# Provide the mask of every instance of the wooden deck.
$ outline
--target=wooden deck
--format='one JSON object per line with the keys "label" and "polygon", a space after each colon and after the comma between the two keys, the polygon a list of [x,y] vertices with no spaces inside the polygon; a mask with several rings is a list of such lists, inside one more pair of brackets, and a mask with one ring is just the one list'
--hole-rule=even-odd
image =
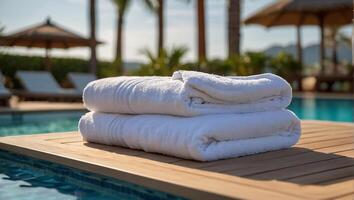
{"label": "wooden deck", "polygon": [[231,159],[212,162],[198,162],[122,148],[87,143],[83,142],[79,134],[75,132],[37,135],[4,137],[0,138],[0,148],[22,154],[63,164],[69,166],[116,178],[152,188],[195,199],[225,199],[230,198],[253,199],[354,199],[354,124],[312,121],[303,121],[303,134],[301,140],[294,148]]}
{"label": "wooden deck", "polygon": [[86,110],[83,105],[83,103],[71,102],[72,103],[65,102],[67,103],[59,102],[37,102],[33,101],[19,102],[18,103],[16,99],[15,100],[11,100],[10,105],[9,107],[1,107],[0,105],[0,114],[26,113],[45,112],[56,112],[77,111],[82,111]]}

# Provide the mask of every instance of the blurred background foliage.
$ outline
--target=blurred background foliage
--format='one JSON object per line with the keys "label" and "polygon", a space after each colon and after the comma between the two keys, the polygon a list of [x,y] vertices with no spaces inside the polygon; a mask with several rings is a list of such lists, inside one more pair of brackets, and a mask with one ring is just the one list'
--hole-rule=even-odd
{"label": "blurred background foliage", "polygon": [[273,73],[280,75],[284,77],[288,77],[293,76],[300,75],[302,70],[302,66],[289,54],[283,53],[285,52],[280,52],[279,54],[274,57],[270,59],[270,65]]}
{"label": "blurred background foliage", "polygon": [[[125,71],[124,75],[155,76],[170,76],[174,71],[181,70],[194,70],[221,75],[236,75],[243,76],[257,74],[267,72],[271,72],[286,77],[300,74],[302,69],[298,62],[289,54],[282,52],[272,58],[261,52],[247,52],[239,56],[233,56],[227,59],[214,59],[201,63],[186,62],[184,58],[188,50],[185,46],[168,49],[163,49],[161,55],[158,56],[148,49],[143,49],[140,51],[146,60],[139,68],[135,70]],[[10,88],[16,88],[20,87],[15,76],[16,71],[21,70],[44,70],[43,61],[43,57],[35,56],[12,55],[8,54],[0,53],[0,67],[1,71],[6,78],[6,86]],[[66,77],[68,72],[88,72],[88,60],[73,58],[52,58],[51,63],[51,72],[56,79],[62,86],[67,87],[67,82]],[[123,73],[116,71],[115,62],[101,62],[98,63],[98,78],[121,75]]]}
{"label": "blurred background foliage", "polygon": [[147,60],[139,69],[129,72],[128,75],[133,75],[148,76],[152,75],[163,76],[168,76],[177,70],[195,70],[210,73],[221,75],[235,75],[244,76],[262,73],[269,72],[281,75],[285,77],[301,74],[302,67],[291,55],[284,52],[281,52],[274,57],[267,56],[265,53],[259,52],[247,52],[239,56],[232,56],[224,60],[222,59],[215,59],[209,60],[203,63],[196,63],[184,62],[184,57],[188,51],[186,47],[175,47],[171,49],[164,49],[161,56],[154,55],[150,50],[146,49],[140,50]]}
{"label": "blurred background foliage", "polygon": [[183,57],[185,56],[188,50],[186,47],[174,47],[170,49],[162,49],[159,57],[153,53],[148,49],[143,49],[139,52],[147,59],[146,63],[142,64],[140,68],[129,73],[129,75],[150,76],[167,76],[172,75],[173,71],[185,69],[186,70],[192,70],[188,65],[182,62]]}

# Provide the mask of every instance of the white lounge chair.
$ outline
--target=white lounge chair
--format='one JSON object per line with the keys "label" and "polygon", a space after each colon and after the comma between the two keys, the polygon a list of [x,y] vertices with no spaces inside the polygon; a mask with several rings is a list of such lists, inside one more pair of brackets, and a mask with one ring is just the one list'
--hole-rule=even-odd
{"label": "white lounge chair", "polygon": [[92,81],[97,80],[97,77],[93,74],[88,73],[70,72],[69,74],[68,72],[68,77],[69,81],[73,84],[74,87],[77,91],[78,92],[82,93],[87,84]]}
{"label": "white lounge chair", "polygon": [[69,100],[72,101],[81,99],[81,93],[76,92],[76,90],[71,89],[67,89],[61,88],[54,78],[49,72],[43,71],[17,71],[16,76],[20,81],[26,91],[16,91],[15,94],[24,100],[28,99],[35,100],[47,100],[51,101],[54,100],[65,101]]}

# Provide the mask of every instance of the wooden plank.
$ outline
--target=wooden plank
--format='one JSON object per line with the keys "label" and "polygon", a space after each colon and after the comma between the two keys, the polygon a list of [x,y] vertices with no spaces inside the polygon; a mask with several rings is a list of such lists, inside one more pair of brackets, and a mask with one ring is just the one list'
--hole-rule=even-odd
{"label": "wooden plank", "polygon": [[[316,152],[308,150],[301,151],[298,153],[294,152],[294,154],[286,154],[285,156],[281,156],[282,152],[266,160],[262,159],[262,163],[259,163],[260,159],[247,159],[235,159],[232,163],[220,165],[216,164],[208,166],[202,168],[204,169],[221,172],[229,172],[233,174],[241,175],[246,175],[249,173],[257,173],[262,171],[278,169],[285,167],[296,166],[294,165],[305,164],[311,162],[325,160],[330,159],[336,157],[336,155],[328,154],[324,154],[320,152],[321,148],[317,148],[320,150]],[[324,152],[329,150],[335,152],[335,149],[339,146],[338,143],[325,141],[326,142],[320,142],[314,146],[324,148]],[[350,140],[348,146],[344,146],[346,150],[350,144],[351,146],[352,144]],[[252,168],[247,167],[251,164]],[[326,145],[319,145],[324,143]],[[345,141],[348,142],[347,138]],[[291,152],[292,149],[288,150]],[[249,156],[251,158],[254,156]],[[339,141],[342,142],[343,140]],[[258,155],[261,156],[261,154]]]}
{"label": "wooden plank", "polygon": [[354,176],[350,176],[346,177],[338,178],[334,180],[329,180],[322,183],[322,184],[329,185],[334,185],[339,182],[345,182],[347,181],[352,182],[353,186],[354,184]]}
{"label": "wooden plank", "polygon": [[329,185],[325,187],[323,187],[323,191],[328,193],[327,198],[327,199],[331,199],[345,195],[354,192],[353,188],[354,182],[353,180],[346,180],[348,181],[338,182],[337,181],[333,184]]}
{"label": "wooden plank", "polygon": [[[267,152],[254,155],[237,158],[208,162],[196,162],[188,160],[181,160],[174,163],[174,164],[183,166],[188,167],[203,169],[207,169],[208,167],[219,166],[229,166],[233,164],[248,162],[252,162],[252,161],[256,162],[273,159],[279,159],[285,157],[311,152],[310,148],[304,148],[294,147],[294,148],[282,150]],[[344,144],[344,145],[336,143],[332,143],[328,146],[326,142],[325,145],[315,145],[319,148],[312,148],[319,152],[330,153],[334,153],[340,151],[353,149],[354,147],[352,143]]]}
{"label": "wooden plank", "polygon": [[353,131],[348,131],[348,132],[336,134],[324,136],[319,137],[305,138],[299,141],[298,143],[299,145],[301,144],[316,143],[324,141],[330,141],[334,139],[340,139],[345,138],[349,139],[354,137],[354,133],[351,132]]}
{"label": "wooden plank", "polygon": [[81,141],[82,143],[82,139],[81,135],[77,134],[68,134],[66,135],[54,137],[40,138],[37,139],[42,139],[46,141],[51,141],[55,142],[59,140],[65,140],[70,139],[68,140],[75,139],[78,141]]}
{"label": "wooden plank", "polygon": [[233,175],[242,176],[248,176],[252,175],[280,169],[292,167],[304,165],[310,163],[329,160],[337,158],[338,156],[334,154],[326,154],[314,152],[310,152],[308,153],[287,157],[280,159],[268,160],[261,163],[256,162],[247,164],[239,167],[239,166],[231,168],[229,167],[220,167],[214,170],[225,172],[227,172]]}
{"label": "wooden plank", "polygon": [[310,150],[302,148],[293,148],[289,149],[274,151],[257,154],[250,156],[246,156],[238,158],[235,158],[223,160],[208,162],[198,162],[187,160],[183,160],[175,162],[174,164],[186,167],[202,169],[206,169],[210,167],[217,166],[225,166],[236,165],[237,163],[250,162],[254,161],[255,162],[259,162],[265,160],[272,159],[276,159],[292,155],[301,154],[307,152],[311,151]]}
{"label": "wooden plank", "polygon": [[10,136],[14,138],[29,139],[48,140],[50,140],[60,138],[75,137],[79,136],[81,137],[79,133],[77,132],[59,132],[61,133],[49,134],[42,134],[24,135]]}
{"label": "wooden plank", "polygon": [[347,150],[345,151],[341,151],[336,153],[336,154],[348,157],[354,158],[354,150]]}
{"label": "wooden plank", "polygon": [[323,141],[307,144],[298,144],[294,146],[297,147],[301,147],[311,149],[318,149],[322,148],[338,146],[343,145],[350,144],[354,141],[349,140],[351,139],[348,140],[348,138],[341,138],[337,139],[333,139],[330,141]]}
{"label": "wooden plank", "polygon": [[[121,154],[125,155],[134,156],[140,155],[144,152],[142,151],[137,151],[132,149],[120,147],[115,147],[104,145],[97,144],[93,143],[79,142],[81,143],[72,143],[68,144],[71,146],[75,146],[75,148],[81,147],[83,149],[87,149],[85,148],[89,147],[91,151],[97,150],[101,150],[105,152],[106,153]],[[71,148],[73,147],[68,147]],[[98,153],[97,151],[96,153]],[[101,153],[100,151],[99,153]]]}
{"label": "wooden plank", "polygon": [[305,135],[311,135],[316,134],[321,132],[340,131],[347,130],[347,127],[328,127],[330,128],[323,126],[325,127],[320,127],[312,128],[308,130],[305,132],[302,133]]}
{"label": "wooden plank", "polygon": [[322,137],[332,135],[343,134],[350,133],[354,134],[354,131],[350,130],[347,127],[346,129],[340,130],[331,130],[320,132],[315,133],[317,134],[302,134],[301,139],[314,138]]}
{"label": "wooden plank", "polygon": [[316,149],[317,152],[326,153],[334,153],[336,154],[343,151],[353,150],[354,149],[354,145],[351,143],[347,144],[344,144],[344,145],[328,147],[324,148]]}
{"label": "wooden plank", "polygon": [[330,121],[314,120],[302,120],[301,123],[303,125],[319,126],[323,126],[328,125],[330,127],[337,126],[341,126],[341,127],[345,126],[349,127],[353,127],[353,123],[347,122],[336,122]]}
{"label": "wooden plank", "polygon": [[354,192],[352,193],[350,193],[346,195],[336,198],[334,199],[337,200],[353,200],[354,198]]}
{"label": "wooden plank", "polygon": [[246,177],[260,179],[270,179],[285,180],[289,180],[292,178],[308,175],[321,172],[345,167],[354,166],[354,162],[352,159],[344,157],[338,157],[340,158],[336,158],[322,161],[307,163],[309,164],[305,164],[294,166],[286,167],[279,169],[269,171],[251,175]]}
{"label": "wooden plank", "polygon": [[327,182],[331,181],[332,183],[336,181],[342,182],[342,178],[353,177],[354,175],[354,166],[348,166],[350,167],[345,167],[334,169],[329,170],[316,173],[313,173],[309,175],[298,176],[296,177],[287,179],[287,181],[288,181],[300,184],[325,184]]}
{"label": "wooden plank", "polygon": [[19,102],[15,102],[17,103],[11,105],[11,107],[0,107],[0,114],[12,114],[33,113],[37,113],[46,112],[44,113],[53,112],[65,112],[80,111],[84,112],[87,111],[84,107],[82,103],[70,102],[71,103],[59,102],[35,102],[21,101]]}
{"label": "wooden plank", "polygon": [[[81,141],[80,143],[76,143],[74,144],[77,148],[82,147],[79,149],[87,149],[87,146],[98,149],[98,150],[102,150],[113,153],[123,154],[127,154],[131,156],[139,156],[139,158],[144,158],[152,160],[158,160],[159,162],[172,163],[183,159],[180,158],[162,155],[161,154],[147,153],[143,151],[130,149],[126,148],[111,146],[96,144],[84,142]],[[71,146],[71,143],[63,143],[66,144],[70,144]]]}

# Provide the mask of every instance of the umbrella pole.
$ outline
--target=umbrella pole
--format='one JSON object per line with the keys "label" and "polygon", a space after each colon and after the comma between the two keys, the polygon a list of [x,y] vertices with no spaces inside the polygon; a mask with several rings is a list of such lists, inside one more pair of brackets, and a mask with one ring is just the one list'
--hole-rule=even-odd
{"label": "umbrella pole", "polygon": [[97,74],[97,67],[96,48],[96,0],[90,0],[90,5],[89,3],[90,10],[89,14],[90,20],[90,45],[91,55],[89,63],[90,67],[90,72],[94,74]]}
{"label": "umbrella pole", "polygon": [[51,67],[50,58],[49,57],[49,53],[50,49],[48,48],[46,48],[45,51],[45,60],[44,61],[45,69],[49,71]]}
{"label": "umbrella pole", "polygon": [[[354,17],[353,15],[352,26],[352,42],[351,40],[352,44],[352,67],[350,75],[353,76],[354,76]],[[353,93],[354,91],[354,83],[351,84],[353,84],[352,87]]]}
{"label": "umbrella pole", "polygon": [[334,69],[334,73],[337,73],[338,71],[338,65],[337,50],[337,43],[336,38],[337,30],[333,29],[332,32],[333,30],[332,40],[333,44],[332,49],[332,63],[334,66],[333,65]]}
{"label": "umbrella pole", "polygon": [[302,65],[302,52],[301,37],[301,26],[299,25],[296,26],[297,32],[297,59],[300,65],[301,67]]}
{"label": "umbrella pole", "polygon": [[[352,27],[352,67],[349,73],[350,78],[351,77],[354,77],[354,22],[353,24],[354,20],[354,16],[353,15],[352,25],[351,23]],[[354,81],[351,81],[353,82],[349,85],[351,86],[349,87],[351,92],[354,93]]]}
{"label": "umbrella pole", "polygon": [[321,74],[324,74],[324,61],[325,55],[324,38],[324,15],[320,14],[319,16],[320,30],[320,60]]}
{"label": "umbrella pole", "polygon": [[198,0],[197,2],[196,11],[197,15],[198,33],[198,59],[199,63],[202,63],[206,61],[206,52],[205,25],[205,7],[204,0]]}

